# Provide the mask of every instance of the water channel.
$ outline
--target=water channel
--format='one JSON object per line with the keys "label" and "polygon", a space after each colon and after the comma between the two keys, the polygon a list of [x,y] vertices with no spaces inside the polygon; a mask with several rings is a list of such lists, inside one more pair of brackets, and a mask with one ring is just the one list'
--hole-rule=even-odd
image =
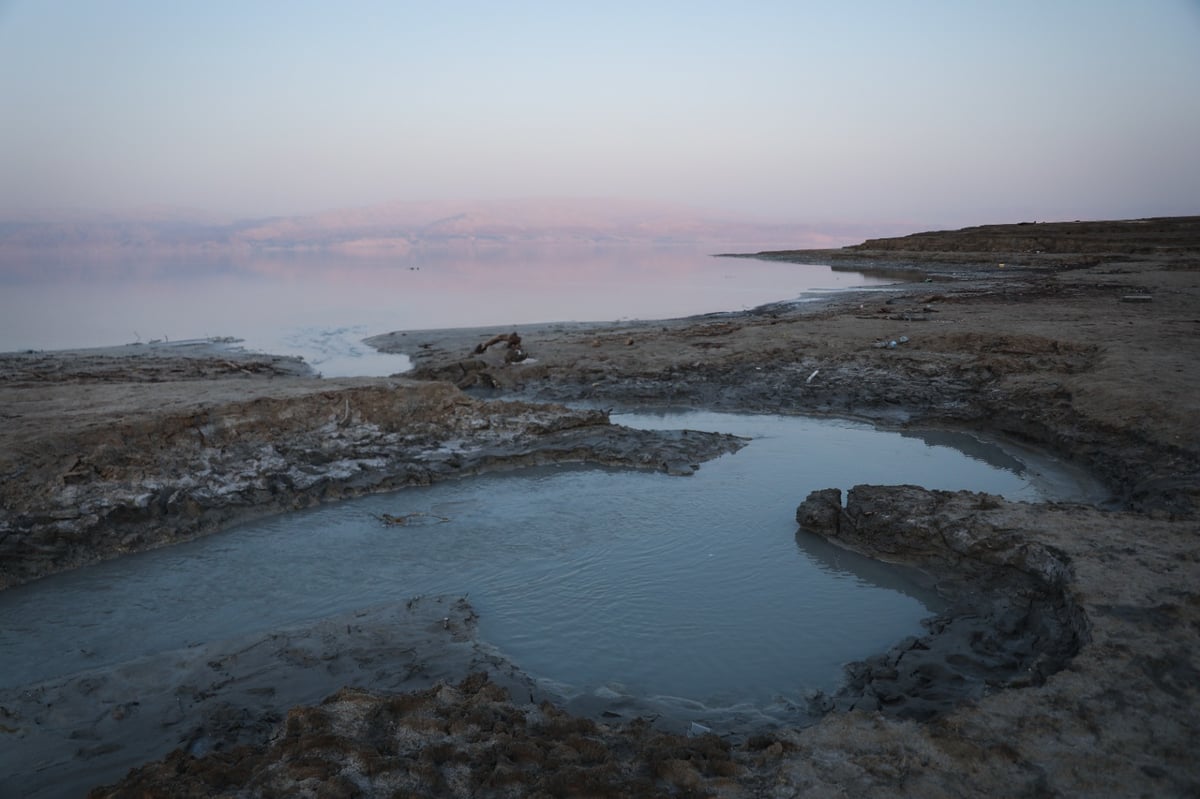
{"label": "water channel", "polygon": [[[940,605],[920,576],[848,553],[796,530],[794,508],[812,489],[868,483],[913,483],[935,488],[983,490],[1015,499],[1097,500],[1098,486],[1053,460],[961,432],[887,432],[852,421],[690,412],[614,415],[614,421],[632,426],[721,430],[753,439],[742,451],[705,464],[691,477],[569,466],[540,468],[398,491],[258,521],[195,542],[115,560],[0,593],[0,688],[14,687],[166,651],[429,593],[467,593],[480,615],[480,636],[532,675],[568,696],[599,692],[686,700],[714,708],[790,701],[813,689],[836,689],[844,663],[885,649],[920,626]],[[403,528],[383,524],[379,514],[414,515]]]}

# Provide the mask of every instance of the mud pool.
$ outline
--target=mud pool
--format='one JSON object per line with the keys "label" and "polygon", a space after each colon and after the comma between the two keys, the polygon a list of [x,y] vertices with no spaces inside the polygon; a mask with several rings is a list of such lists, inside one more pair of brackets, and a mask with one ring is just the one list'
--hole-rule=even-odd
{"label": "mud pool", "polygon": [[[922,576],[853,555],[795,530],[794,509],[811,489],[867,483],[911,483],[933,488],[983,490],[1013,499],[1099,500],[1099,486],[1055,461],[963,433],[883,431],[855,422],[788,417],[678,412],[613,415],[614,422],[632,426],[721,430],[753,439],[741,452],[707,463],[689,477],[565,466],[498,474],[359,499],[257,522],[187,544],[127,557],[0,592],[0,689],[21,686],[148,655],[428,594],[467,593],[480,616],[479,637],[563,697],[643,697],[686,706],[764,708],[800,703],[807,691],[836,689],[844,663],[878,652],[911,633],[940,606]],[[402,526],[381,521],[384,514],[407,519]]]}

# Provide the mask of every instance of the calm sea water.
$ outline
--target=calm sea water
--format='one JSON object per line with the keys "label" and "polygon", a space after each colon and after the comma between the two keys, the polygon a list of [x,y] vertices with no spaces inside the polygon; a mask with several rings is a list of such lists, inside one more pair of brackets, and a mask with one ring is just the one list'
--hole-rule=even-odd
{"label": "calm sea water", "polygon": [[360,342],[364,337],[397,330],[543,322],[665,318],[749,308],[769,302],[886,283],[883,279],[826,267],[710,257],[711,251],[757,251],[781,244],[730,244],[719,247],[530,247],[414,253],[394,258],[364,258],[320,253],[232,258],[0,264],[0,350],[53,349],[231,336],[244,340],[245,348],[303,356],[326,376],[389,374],[404,368],[405,356],[381,356]]}

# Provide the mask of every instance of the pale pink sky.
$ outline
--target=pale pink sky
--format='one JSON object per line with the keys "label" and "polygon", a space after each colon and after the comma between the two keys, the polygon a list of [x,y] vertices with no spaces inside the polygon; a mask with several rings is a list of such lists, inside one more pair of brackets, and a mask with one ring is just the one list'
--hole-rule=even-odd
{"label": "pale pink sky", "polygon": [[620,2],[593,4],[550,2],[207,2],[12,0],[0,5],[0,210],[36,207],[120,208],[161,203],[259,216],[437,197],[617,196],[664,200],[796,221],[907,221],[940,225],[1200,213],[1200,4],[1192,0],[1015,0],[1003,3],[915,2]]}

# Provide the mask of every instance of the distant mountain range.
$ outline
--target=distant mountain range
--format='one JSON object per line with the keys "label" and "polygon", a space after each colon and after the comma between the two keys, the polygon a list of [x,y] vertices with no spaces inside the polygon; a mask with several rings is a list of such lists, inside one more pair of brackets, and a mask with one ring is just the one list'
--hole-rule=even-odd
{"label": "distant mountain range", "polygon": [[136,254],[252,254],[256,252],[319,251],[370,255],[399,254],[423,248],[507,246],[516,244],[585,245],[757,244],[801,248],[828,248],[861,241],[865,236],[907,231],[862,225],[813,225],[768,223],[685,207],[607,199],[525,199],[494,201],[397,202],[297,216],[244,219],[225,218],[195,210],[154,206],[121,213],[74,211],[36,211],[0,215],[0,260],[49,254],[103,256]]}

